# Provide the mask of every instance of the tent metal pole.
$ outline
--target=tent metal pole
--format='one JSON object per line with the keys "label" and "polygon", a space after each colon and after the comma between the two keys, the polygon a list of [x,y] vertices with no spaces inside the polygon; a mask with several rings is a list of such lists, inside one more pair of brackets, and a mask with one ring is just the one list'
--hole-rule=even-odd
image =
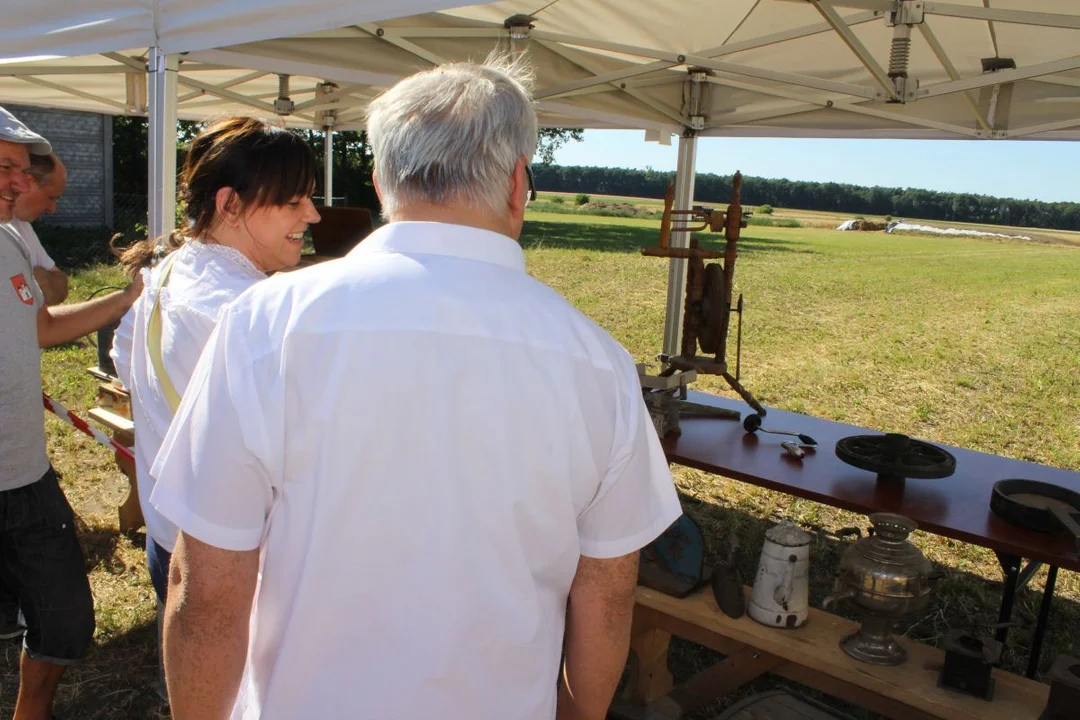
{"label": "tent metal pole", "polygon": [[324,205],[328,207],[333,206],[333,128],[330,126],[324,126]]}
{"label": "tent metal pole", "polygon": [[[680,352],[681,334],[681,323],[686,281],[686,260],[673,258],[670,261],[664,331],[663,354],[675,357]],[[689,210],[693,203],[696,174],[696,155],[698,138],[696,132],[687,130],[680,136],[678,146],[678,159],[673,210]],[[671,247],[689,247],[690,233],[673,231],[671,235]]]}
{"label": "tent metal pole", "polygon": [[156,46],[150,50],[148,66],[148,165],[149,177],[148,216],[149,236],[162,242],[167,234],[175,229],[176,185],[177,97],[179,56],[165,54]]}

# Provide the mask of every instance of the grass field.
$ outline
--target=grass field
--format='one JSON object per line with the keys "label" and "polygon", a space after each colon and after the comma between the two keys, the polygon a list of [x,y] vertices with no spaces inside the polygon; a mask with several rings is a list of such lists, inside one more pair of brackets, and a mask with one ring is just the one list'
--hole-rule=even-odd
{"label": "grass field", "polygon": [[[735,283],[745,297],[742,382],[771,406],[1080,471],[1080,249],[1053,245],[802,229],[752,227],[745,231]],[[96,599],[98,630],[94,654],[64,680],[57,709],[63,718],[107,719],[165,717],[150,685],[155,678],[152,593],[141,549],[144,536],[117,533],[115,509],[127,487],[108,455],[51,417],[46,423],[50,453],[78,514]],[[558,290],[620,340],[639,361],[649,361],[661,348],[667,261],[640,257],[638,249],[656,241],[656,220],[532,214],[523,237],[529,272]],[[813,531],[811,603],[820,605],[843,547],[833,534],[839,527],[867,524],[864,518],[691,470],[675,470],[685,509],[703,524],[711,553],[733,527],[743,536],[743,577],[752,577],[764,531],[782,517]],[[953,626],[977,631],[995,622],[1002,583],[992,552],[917,532],[915,542],[946,571],[927,617],[904,629],[907,635],[933,642]],[[83,370],[96,362],[92,345],[87,341],[43,353],[45,389],[78,412],[92,405],[95,383]],[[1057,652],[1080,652],[1080,580],[1066,571],[1059,578],[1042,670]],[[1019,597],[1013,618],[1029,627],[1012,630],[1004,666],[1022,672],[1045,573],[1041,571]],[[0,715],[11,711],[17,677],[17,646],[11,645],[0,668]],[[678,643],[672,667],[677,679],[688,677],[713,659],[711,653]],[[111,269],[80,272],[73,280],[73,299],[117,279]],[[713,378],[699,380],[697,388],[730,394]]]}

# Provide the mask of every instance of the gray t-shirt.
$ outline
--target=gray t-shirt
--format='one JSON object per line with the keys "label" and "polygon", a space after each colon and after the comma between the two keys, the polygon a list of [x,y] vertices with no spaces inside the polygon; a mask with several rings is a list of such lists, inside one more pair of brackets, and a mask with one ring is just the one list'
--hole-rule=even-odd
{"label": "gray t-shirt", "polygon": [[48,469],[49,463],[46,452],[41,394],[40,352],[37,335],[37,314],[43,303],[43,296],[33,276],[29,253],[20,239],[4,226],[0,226],[0,348],[0,491],[10,490],[30,484],[40,479]]}

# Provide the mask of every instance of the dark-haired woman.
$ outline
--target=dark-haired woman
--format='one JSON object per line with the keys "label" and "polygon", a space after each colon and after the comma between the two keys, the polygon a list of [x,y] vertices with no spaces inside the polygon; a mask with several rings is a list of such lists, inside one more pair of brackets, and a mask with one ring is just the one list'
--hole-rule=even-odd
{"label": "dark-haired woman", "polygon": [[[143,270],[144,290],[116,331],[111,355],[119,377],[130,393],[136,437],[136,469],[139,495],[147,529],[147,554],[151,578],[159,601],[165,603],[169,562],[177,537],[177,528],[148,503],[155,481],[150,470],[197,362],[224,308],[245,290],[271,272],[295,266],[300,260],[304,232],[320,218],[310,199],[317,169],[309,146],[298,136],[251,118],[230,118],[210,125],[192,141],[181,175],[181,194],[189,226],[177,248],[152,269]],[[149,241],[129,249],[120,260],[134,265],[146,257],[154,245]]]}

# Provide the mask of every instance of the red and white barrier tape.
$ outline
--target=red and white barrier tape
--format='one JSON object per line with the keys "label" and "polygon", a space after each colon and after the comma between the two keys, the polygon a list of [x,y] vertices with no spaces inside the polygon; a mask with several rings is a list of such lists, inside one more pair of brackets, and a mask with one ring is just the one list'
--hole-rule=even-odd
{"label": "red and white barrier tape", "polygon": [[63,405],[42,392],[44,408],[53,413],[66,422],[111,450],[133,463],[135,459],[132,451],[108,436],[103,432],[91,426],[84,420],[69,410]]}

